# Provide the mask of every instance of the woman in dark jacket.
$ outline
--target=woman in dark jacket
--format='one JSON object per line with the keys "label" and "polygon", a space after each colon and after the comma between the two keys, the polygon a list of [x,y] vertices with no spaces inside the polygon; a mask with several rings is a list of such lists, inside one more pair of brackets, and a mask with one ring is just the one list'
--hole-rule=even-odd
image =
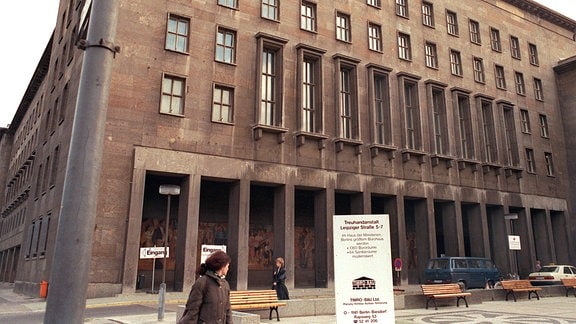
{"label": "woman in dark jacket", "polygon": [[276,267],[273,273],[273,285],[272,289],[276,290],[277,296],[279,300],[285,300],[289,299],[289,295],[288,290],[285,284],[287,278],[284,259],[281,256],[276,259]]}
{"label": "woman in dark jacket", "polygon": [[196,274],[200,276],[195,282],[189,295],[184,313],[178,324],[232,324],[232,312],[230,306],[230,288],[228,283],[225,278],[229,268],[230,258],[224,251],[216,251],[209,256],[197,269]]}

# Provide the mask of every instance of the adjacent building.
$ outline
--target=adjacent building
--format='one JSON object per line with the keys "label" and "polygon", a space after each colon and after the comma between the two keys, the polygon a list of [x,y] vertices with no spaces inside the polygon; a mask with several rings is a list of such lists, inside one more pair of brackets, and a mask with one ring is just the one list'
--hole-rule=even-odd
{"label": "adjacent building", "polygon": [[[332,214],[390,214],[392,257],[403,259],[402,283],[420,283],[427,258],[443,255],[491,257],[502,271],[528,275],[535,262],[575,263],[574,225],[575,135],[576,22],[531,0],[337,0],[288,0],[121,1],[115,44],[120,47],[113,64],[99,195],[77,198],[98,200],[88,295],[94,297],[149,290],[154,275],[157,288],[160,269],[166,269],[168,290],[185,291],[191,288],[203,245],[225,245],[233,260],[228,277],[234,289],[269,287],[273,258],[284,256],[290,276],[289,288],[334,288]],[[42,280],[49,281],[61,201],[84,50],[91,1],[61,1],[57,26],[10,126],[0,130],[0,280],[14,282],[16,291],[36,295]],[[171,251],[167,261],[140,258],[141,247],[163,246],[166,238]],[[171,210],[158,188],[165,184],[180,186],[180,195],[171,196]],[[509,235],[520,238],[521,250],[509,250]]]}

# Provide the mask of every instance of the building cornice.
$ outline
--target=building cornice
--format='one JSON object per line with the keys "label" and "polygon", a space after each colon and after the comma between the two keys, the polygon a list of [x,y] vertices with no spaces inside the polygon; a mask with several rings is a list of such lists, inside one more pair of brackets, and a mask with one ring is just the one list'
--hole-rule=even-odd
{"label": "building cornice", "polygon": [[531,0],[504,0],[504,1],[517,7],[527,12],[556,25],[571,31],[576,32],[576,21],[558,12],[546,7],[535,1]]}

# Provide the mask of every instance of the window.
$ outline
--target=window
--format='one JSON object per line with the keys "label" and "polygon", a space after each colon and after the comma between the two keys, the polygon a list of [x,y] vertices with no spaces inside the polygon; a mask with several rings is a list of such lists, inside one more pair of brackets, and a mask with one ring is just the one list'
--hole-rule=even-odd
{"label": "window", "polygon": [[532,44],[529,44],[529,56],[530,64],[537,66],[539,65],[539,61],[537,48],[536,45]]}
{"label": "window", "polygon": [[218,5],[224,6],[226,7],[235,8],[236,10],[238,3],[237,5],[237,0],[217,0]]}
{"label": "window", "polygon": [[423,25],[431,27],[434,27],[435,23],[434,22],[434,15],[433,4],[429,2],[423,1],[422,4],[422,21]]}
{"label": "window", "polygon": [[409,17],[408,14],[408,0],[395,0],[396,6],[395,4],[396,10],[396,14],[399,16],[407,18]]}
{"label": "window", "polygon": [[526,148],[526,166],[527,170],[525,170],[529,173],[535,173],[536,171],[536,169],[534,157],[534,153],[533,149]]}
{"label": "window", "polygon": [[405,133],[404,142],[405,148],[413,150],[421,150],[422,148],[420,114],[418,96],[417,81],[407,78],[401,77],[400,84],[402,93],[400,95],[403,101],[401,102],[404,121],[404,127]]}
{"label": "window", "polygon": [[367,0],[367,4],[371,6],[380,8],[381,6],[381,0]]}
{"label": "window", "polygon": [[534,87],[535,99],[541,101],[543,101],[544,100],[543,91],[542,81],[540,79],[536,78],[534,78]]}
{"label": "window", "polygon": [[528,110],[524,109],[521,109],[520,111],[521,123],[521,129],[523,133],[531,133],[531,128],[530,123],[529,114]]}
{"label": "window", "polygon": [[229,123],[233,123],[233,112],[234,90],[233,88],[220,85],[215,85],[213,91],[212,116],[212,121],[216,122]]}
{"label": "window", "polygon": [[545,115],[540,114],[539,116],[540,130],[541,137],[548,138],[549,138],[549,130],[547,120],[547,116]]}
{"label": "window", "polygon": [[502,51],[500,35],[499,30],[491,27],[490,30],[491,46],[492,50],[499,52],[501,52]]}
{"label": "window", "polygon": [[373,23],[369,23],[368,28],[369,45],[369,49],[380,52],[382,51],[382,37],[381,26]]}
{"label": "window", "polygon": [[449,147],[448,135],[447,128],[448,130],[447,119],[445,97],[444,89],[433,86],[431,88],[432,106],[433,136],[432,146],[434,154],[446,155]]}
{"label": "window", "polygon": [[351,42],[351,35],[350,16],[342,13],[338,12],[336,16],[336,39],[347,42]]}
{"label": "window", "polygon": [[262,6],[261,10],[262,10],[261,14],[263,18],[265,18],[273,20],[278,20],[279,18],[279,1],[281,0],[262,0]]}
{"label": "window", "polygon": [[437,69],[438,67],[438,61],[436,44],[428,42],[426,42],[425,45],[425,60],[426,66],[432,68]]}
{"label": "window", "polygon": [[506,89],[505,75],[504,71],[504,67],[499,65],[495,65],[495,75],[496,87],[500,89]]}
{"label": "window", "polygon": [[282,120],[282,103],[283,87],[282,80],[283,46],[287,41],[284,39],[278,39],[257,34],[258,45],[260,49],[259,76],[259,106],[258,115],[256,119],[258,124],[270,126],[281,126]]}
{"label": "window", "polygon": [[475,57],[473,59],[474,77],[475,81],[481,83],[485,83],[485,77],[484,70],[483,61],[481,58]]}
{"label": "window", "polygon": [[339,134],[341,138],[350,139],[355,139],[358,137],[357,94],[357,83],[356,66],[354,62],[350,62],[337,57],[336,60],[338,75],[338,92],[339,122]]}
{"label": "window", "polygon": [[301,9],[300,28],[308,31],[315,32],[316,30],[316,4],[304,1],[303,1],[301,5]]}
{"label": "window", "polygon": [[184,115],[184,99],[185,79],[179,77],[168,75],[164,75],[162,82],[162,96],[160,110],[161,113],[180,115]]}
{"label": "window", "polygon": [[523,96],[526,94],[525,87],[524,79],[523,74],[519,72],[515,72],[515,83],[516,93]]}
{"label": "window", "polygon": [[504,130],[504,141],[506,153],[507,163],[510,166],[519,166],[519,158],[517,140],[515,125],[514,114],[513,107],[506,104],[502,105],[504,118],[503,122]]}
{"label": "window", "polygon": [[391,115],[389,97],[389,86],[387,73],[370,67],[369,71],[372,83],[371,86],[372,91],[371,96],[372,107],[374,119],[374,142],[378,144],[392,145]]}
{"label": "window", "polygon": [[409,60],[411,60],[411,50],[410,37],[408,34],[400,33],[398,35],[398,54],[400,59]]}
{"label": "window", "polygon": [[475,157],[474,152],[474,144],[473,137],[472,120],[470,108],[470,100],[468,95],[462,94],[458,94],[457,97],[458,111],[458,115],[460,138],[460,146],[461,156],[466,159],[472,159]]}
{"label": "window", "polygon": [[298,71],[300,74],[298,78],[301,82],[298,94],[301,105],[300,110],[301,115],[300,122],[300,130],[305,132],[316,133],[322,132],[322,92],[321,94],[322,76],[321,72],[322,70],[321,57],[324,52],[318,52],[314,49],[309,49],[305,47],[298,47],[298,59],[299,67]]}
{"label": "window", "polygon": [[510,36],[510,42],[511,56],[516,59],[521,59],[520,45],[519,40],[518,38],[514,36]]}
{"label": "window", "polygon": [[189,52],[188,51],[189,19],[172,15],[170,15],[168,19],[167,32],[166,38],[165,49],[185,53]]}
{"label": "window", "polygon": [[39,257],[44,257],[47,249],[48,236],[48,232],[50,223],[51,214],[49,214],[45,217],[41,218],[36,222],[40,225],[40,229],[38,234],[39,236],[37,244],[37,252]]}
{"label": "window", "polygon": [[446,13],[447,29],[448,34],[455,36],[459,35],[457,18],[457,14],[456,13],[451,11],[447,11]]}
{"label": "window", "polygon": [[58,168],[60,156],[60,150],[59,146],[56,146],[54,150],[52,165],[51,173],[50,175],[49,184],[51,187],[55,185],[57,176],[58,174]]}
{"label": "window", "polygon": [[450,49],[450,53],[451,73],[454,75],[461,76],[463,75],[461,58],[460,53],[459,51],[451,50]]}
{"label": "window", "polygon": [[496,141],[492,103],[489,101],[484,99],[480,99],[481,108],[482,116],[482,128],[484,143],[484,153],[485,161],[493,163],[497,161],[497,152]]}
{"label": "window", "polygon": [[481,44],[481,40],[480,27],[478,22],[473,20],[469,20],[469,25],[470,41],[473,43],[477,44]]}
{"label": "window", "polygon": [[546,152],[545,152],[545,156],[546,168],[547,176],[554,176],[554,167],[552,153]]}
{"label": "window", "polygon": [[222,27],[218,27],[217,35],[216,48],[216,61],[233,64],[235,64],[236,38],[236,32]]}

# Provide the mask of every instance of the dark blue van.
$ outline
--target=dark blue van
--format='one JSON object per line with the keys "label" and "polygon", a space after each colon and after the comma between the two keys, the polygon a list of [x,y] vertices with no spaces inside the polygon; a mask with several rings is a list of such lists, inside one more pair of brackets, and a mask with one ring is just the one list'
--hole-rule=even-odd
{"label": "dark blue van", "polygon": [[430,284],[437,283],[461,283],[465,289],[470,288],[485,288],[487,282],[491,288],[500,278],[500,272],[493,262],[489,258],[473,257],[442,257],[438,258],[430,259],[425,270],[425,281]]}

